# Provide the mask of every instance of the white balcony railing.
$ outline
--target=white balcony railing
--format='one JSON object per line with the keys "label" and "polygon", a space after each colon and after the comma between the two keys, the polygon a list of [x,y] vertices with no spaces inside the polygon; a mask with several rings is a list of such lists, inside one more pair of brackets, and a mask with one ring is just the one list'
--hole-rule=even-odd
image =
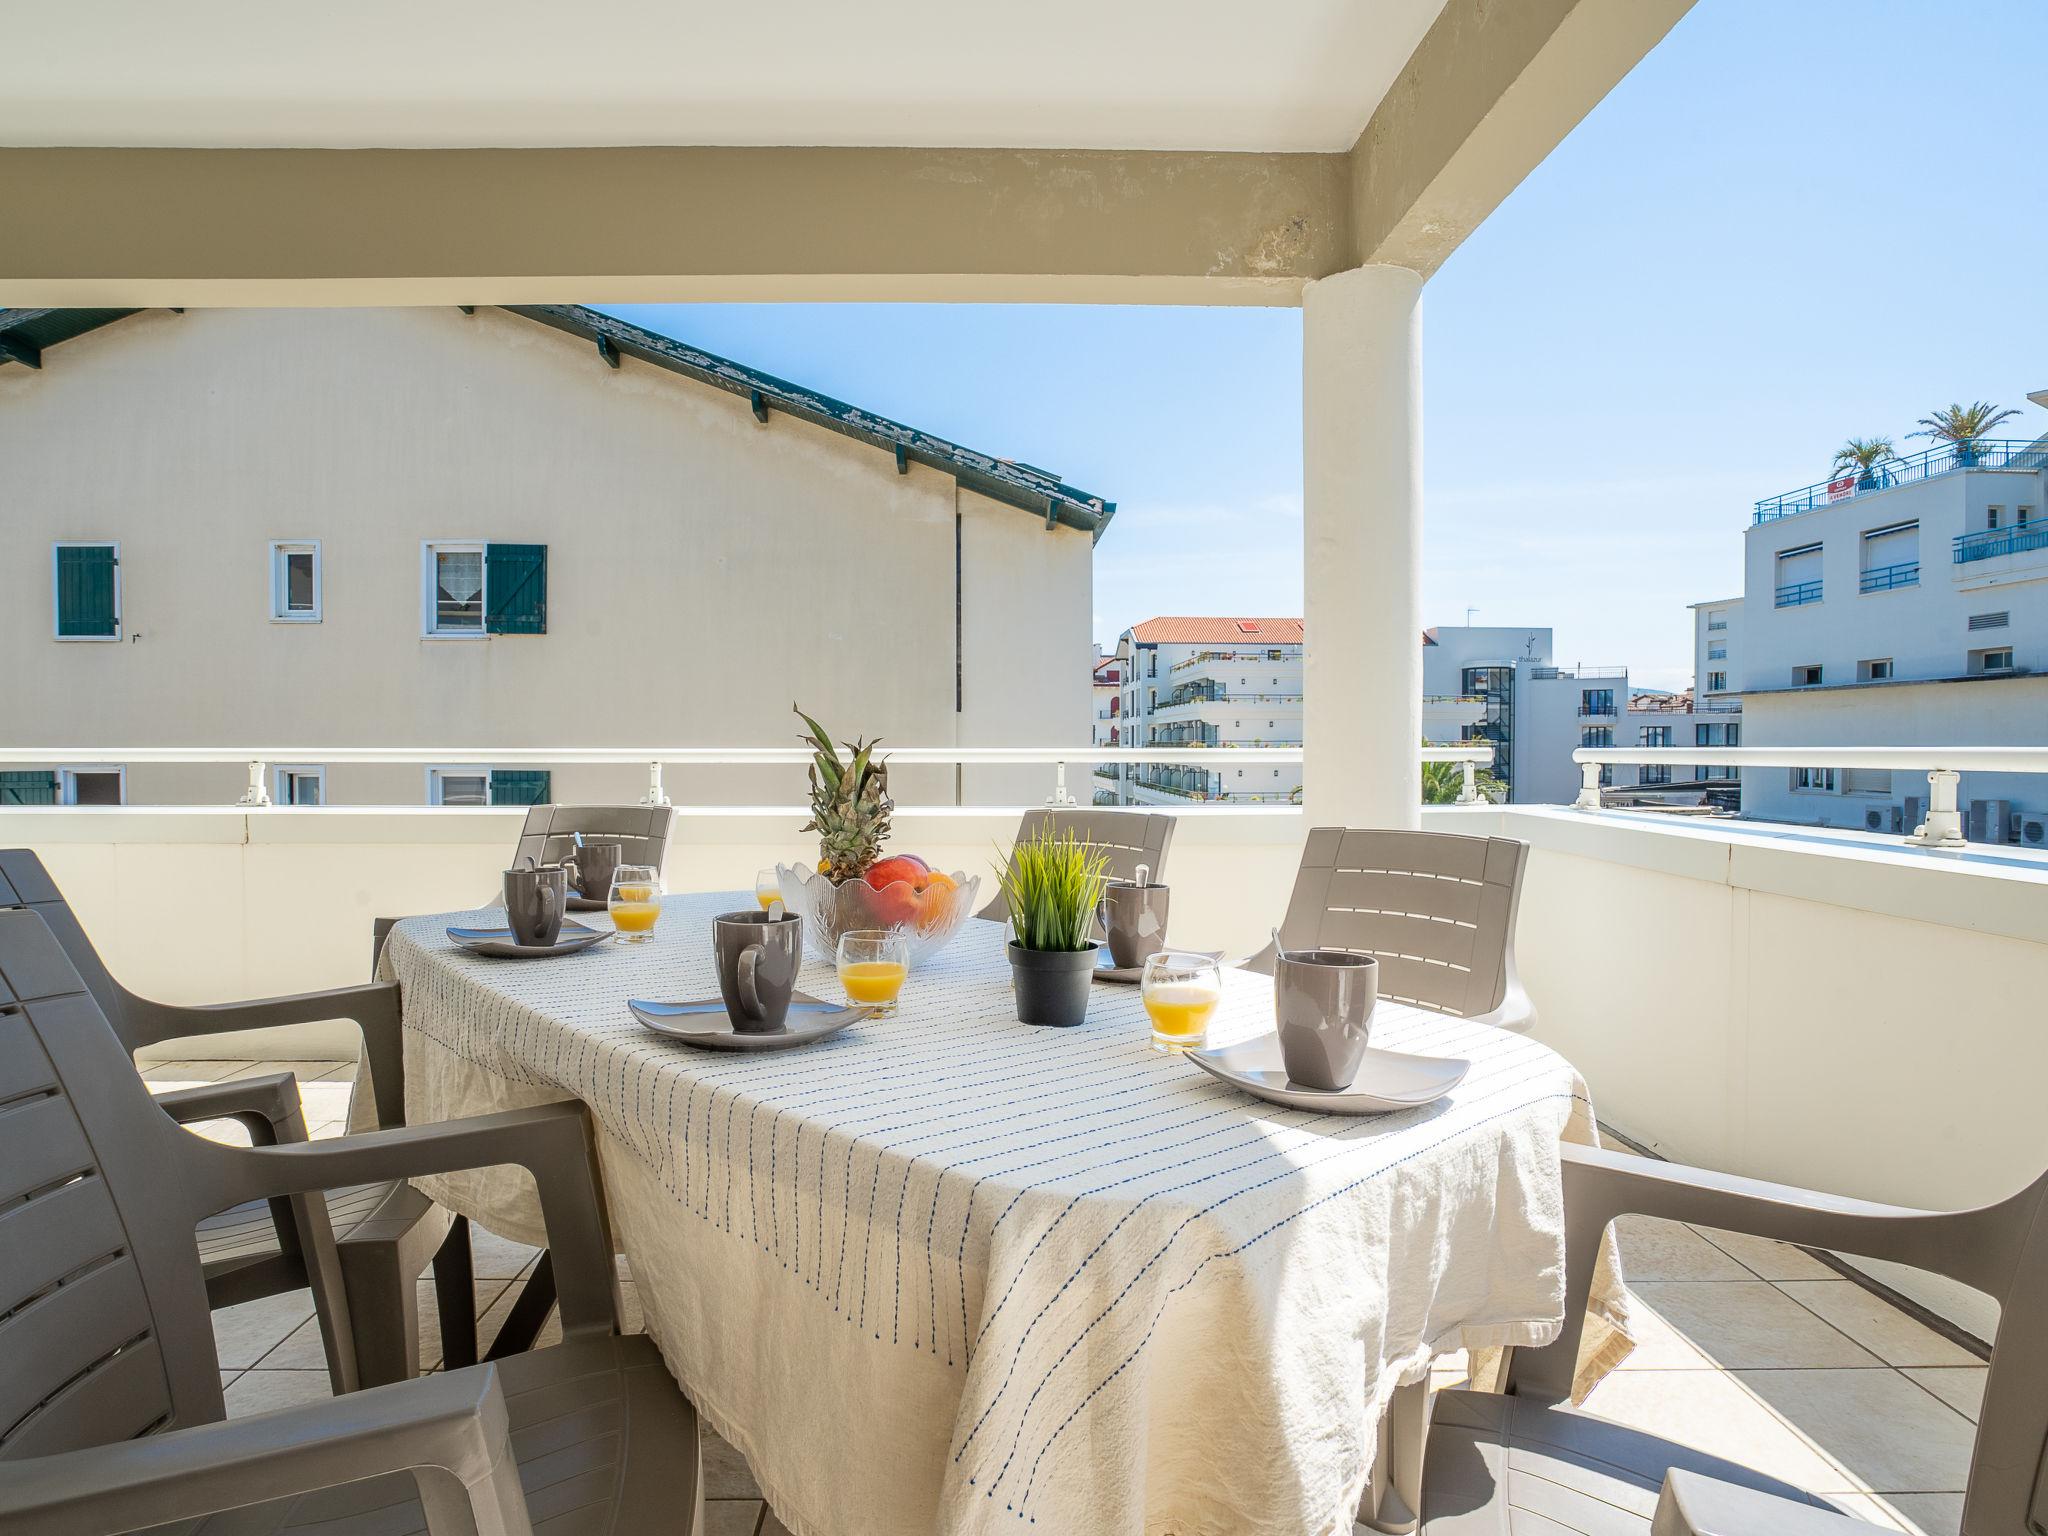
{"label": "white balcony railing", "polygon": [[[668,766],[804,766],[813,755],[804,747],[478,747],[473,745],[426,747],[0,747],[0,766],[82,762],[117,764],[245,764],[248,784],[237,805],[252,808],[272,808],[268,774],[271,765],[303,763],[432,766],[453,763],[488,763],[495,767],[645,766],[648,783],[641,804],[671,805],[662,777]],[[1090,744],[1073,746],[1001,747],[887,747],[885,755],[893,765],[1050,766],[1055,771],[1047,806],[1076,805],[1067,788],[1068,763],[1185,763],[1212,753],[1234,767],[1256,764],[1302,764],[1302,746],[1209,746],[1165,743],[1154,747],[1113,747]],[[1461,764],[1464,775],[1459,804],[1480,804],[1475,769],[1493,762],[1493,747],[1480,743],[1421,748],[1419,762]]]}
{"label": "white balcony railing", "polygon": [[1580,748],[1572,754],[1582,773],[1582,785],[1574,806],[1583,809],[1601,809],[1601,768],[1620,765],[1685,765],[1705,767],[1852,769],[1925,772],[1928,780],[1926,820],[1905,839],[1921,847],[1960,848],[1966,844],[1964,821],[1957,798],[1961,772],[2048,774],[2048,748],[1944,746],[1890,747],[1821,746],[1768,746],[1722,747],[1688,747]]}

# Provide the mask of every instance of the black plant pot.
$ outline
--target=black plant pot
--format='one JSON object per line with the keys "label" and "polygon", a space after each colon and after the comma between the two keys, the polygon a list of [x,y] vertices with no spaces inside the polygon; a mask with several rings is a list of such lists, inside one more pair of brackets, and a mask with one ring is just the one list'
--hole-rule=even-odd
{"label": "black plant pot", "polygon": [[1038,951],[1023,948],[1013,941],[1008,945],[1019,1021],[1029,1024],[1068,1027],[1084,1023],[1089,1003],[1092,976],[1099,963],[1099,944],[1079,951]]}

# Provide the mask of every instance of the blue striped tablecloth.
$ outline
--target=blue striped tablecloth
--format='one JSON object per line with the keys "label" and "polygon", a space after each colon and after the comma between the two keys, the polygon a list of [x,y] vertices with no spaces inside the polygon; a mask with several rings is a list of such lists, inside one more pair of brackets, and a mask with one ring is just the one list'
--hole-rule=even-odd
{"label": "blue striped tablecloth", "polygon": [[[910,978],[899,1011],[798,1051],[751,1057],[702,1052],[643,1031],[624,1000],[715,997],[709,920],[752,899],[718,894],[667,897],[655,943],[541,962],[486,961],[453,948],[442,930],[486,913],[410,919],[395,930],[385,965],[403,983],[410,1116],[441,1119],[574,1095],[595,1112],[613,1215],[657,1343],[702,1412],[748,1455],[770,1504],[798,1536],[899,1536],[906,1532],[1348,1532],[1387,1396],[1444,1350],[1547,1341],[1561,1312],[1560,1139],[1593,1140],[1591,1103],[1571,1066],[1534,1039],[1382,1003],[1374,1043],[1474,1062],[1462,1086],[1437,1105],[1395,1116],[1346,1118],[1273,1108],[1151,1049],[1137,989],[1097,984],[1088,1023],[1070,1031],[1017,1024],[999,925],[974,921]],[[488,1227],[533,1242],[543,1238],[524,1175],[498,1172],[428,1182],[432,1194]],[[1231,971],[1210,1041],[1223,1044],[1272,1028],[1270,981]],[[840,995],[829,966],[807,959],[800,985],[821,998]],[[1624,1306],[1617,1279],[1606,1288],[1612,1322]]]}

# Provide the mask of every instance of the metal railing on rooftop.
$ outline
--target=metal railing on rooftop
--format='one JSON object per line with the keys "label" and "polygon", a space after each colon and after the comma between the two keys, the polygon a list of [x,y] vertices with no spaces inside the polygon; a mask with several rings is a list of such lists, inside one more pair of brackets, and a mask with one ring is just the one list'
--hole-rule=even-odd
{"label": "metal railing on rooftop", "polygon": [[1855,472],[1756,502],[1753,523],[1761,524],[1850,500],[1858,496],[1964,469],[2048,469],[2048,450],[2033,442],[1983,439],[1967,447],[1946,443],[1882,464],[1869,473]]}
{"label": "metal railing on rooftop", "polygon": [[2048,774],[2048,747],[1917,746],[1913,747],[1781,746],[1715,747],[1695,745],[1687,747],[1581,748],[1573,751],[1573,761],[1581,768],[1582,782],[1575,808],[1601,810],[1602,771],[1620,765],[1684,764],[1702,767],[1759,768],[1868,769],[1927,773],[1926,820],[1905,841],[1924,847],[1962,848],[1967,838],[1957,793],[1962,772]]}
{"label": "metal railing on rooftop", "polygon": [[2048,548],[2048,524],[2029,524],[2003,529],[1991,529],[1955,536],[1953,543],[1953,563],[1967,563],[2025,551]]}

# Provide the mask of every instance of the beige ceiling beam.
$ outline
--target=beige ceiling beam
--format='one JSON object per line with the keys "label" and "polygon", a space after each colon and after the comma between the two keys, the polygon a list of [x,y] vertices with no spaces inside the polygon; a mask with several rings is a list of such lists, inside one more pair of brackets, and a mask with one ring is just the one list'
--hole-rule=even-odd
{"label": "beige ceiling beam", "polygon": [[1351,151],[1353,265],[1386,264],[1431,274],[1685,14],[1693,0],[1449,0]]}
{"label": "beige ceiling beam", "polygon": [[767,147],[456,150],[0,149],[0,203],[9,213],[0,245],[0,304],[15,306],[304,305],[842,299],[1294,304],[1304,282],[1351,264],[1350,163],[1344,154],[794,148]]}

